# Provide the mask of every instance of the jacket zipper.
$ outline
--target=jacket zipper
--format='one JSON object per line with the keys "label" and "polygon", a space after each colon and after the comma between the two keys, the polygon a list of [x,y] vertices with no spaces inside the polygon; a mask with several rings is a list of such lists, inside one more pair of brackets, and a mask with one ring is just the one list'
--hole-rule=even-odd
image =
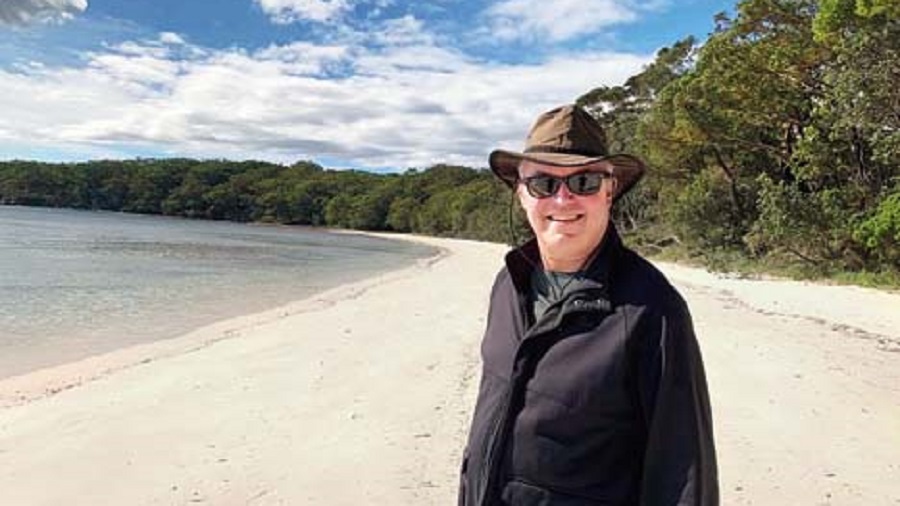
{"label": "jacket zipper", "polygon": [[[504,458],[505,451],[505,438],[501,437],[504,433],[509,433],[509,425],[512,418],[510,410],[513,398],[522,389],[526,387],[527,381],[519,377],[523,372],[528,356],[522,356],[523,345],[528,346],[540,337],[556,333],[561,327],[561,321],[557,321],[554,326],[547,326],[546,322],[557,320],[560,314],[564,314],[563,308],[570,304],[570,300],[575,307],[583,303],[584,293],[573,293],[561,301],[551,306],[544,314],[540,321],[536,322],[524,335],[517,347],[509,389],[503,403],[501,414],[492,428],[491,435],[491,444],[486,457],[486,464],[483,468],[487,476],[482,475],[485,485],[479,502],[480,506],[492,506],[488,501],[501,492],[492,490],[499,487],[501,464],[498,460]],[[527,321],[525,301],[520,299],[519,304],[521,317],[523,324]],[[596,308],[600,310],[610,310],[607,306]],[[503,445],[504,451],[500,452]]]}
{"label": "jacket zipper", "polygon": [[[536,337],[555,332],[556,327],[543,329],[541,323],[552,320],[547,316],[551,315],[555,316],[565,304],[562,300],[561,303],[553,306],[543,316],[540,321],[535,323],[525,334],[517,346],[510,385],[502,406],[501,413],[494,425],[491,432],[491,442],[486,459],[486,464],[483,468],[488,476],[481,476],[485,483],[479,503],[484,506],[490,506],[488,500],[493,499],[497,488],[500,477],[501,466],[499,460],[504,458],[505,451],[500,452],[501,446],[505,448],[505,438],[501,437],[503,433],[508,432],[508,426],[512,418],[510,413],[512,401],[519,389],[524,388],[526,383],[519,377],[523,372],[523,365],[528,357],[521,357],[523,346],[528,342],[533,342]],[[520,313],[523,325],[527,322],[525,302],[520,299]]]}

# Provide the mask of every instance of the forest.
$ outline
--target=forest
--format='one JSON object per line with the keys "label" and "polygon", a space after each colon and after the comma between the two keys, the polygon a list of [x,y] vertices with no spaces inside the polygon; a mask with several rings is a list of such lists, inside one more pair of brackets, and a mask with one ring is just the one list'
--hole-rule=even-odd
{"label": "forest", "polygon": [[[606,129],[612,151],[634,153],[648,161],[650,175],[615,208],[616,223],[629,242],[644,253],[694,260],[722,270],[766,266],[814,276],[855,273],[881,284],[900,284],[900,11],[900,0],[743,0],[733,16],[717,14],[713,33],[703,42],[688,37],[660,50],[654,60],[620,86],[598,87],[572,99],[596,116]],[[505,242],[522,241],[528,232],[506,189],[485,169],[440,165],[387,175],[355,170],[328,170],[309,160],[287,166],[259,161],[174,159],[99,160],[80,163],[0,162],[0,204],[80,208],[222,220],[251,221],[415,233]]]}

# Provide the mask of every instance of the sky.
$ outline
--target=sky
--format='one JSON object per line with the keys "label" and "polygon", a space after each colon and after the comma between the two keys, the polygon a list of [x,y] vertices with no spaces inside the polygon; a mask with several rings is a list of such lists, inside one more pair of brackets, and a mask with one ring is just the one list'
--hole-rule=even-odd
{"label": "sky", "polygon": [[61,162],[106,159],[189,157],[206,159],[265,160],[286,164],[308,159],[326,167],[386,171],[425,168],[441,162],[485,168],[487,155],[493,148],[521,149],[528,127],[539,113],[569,102],[596,87],[619,85],[653,59],[655,52],[691,34],[703,42],[713,29],[715,13],[733,11],[734,0],[438,0],[430,2],[395,0],[0,0],[0,160],[22,159]]}

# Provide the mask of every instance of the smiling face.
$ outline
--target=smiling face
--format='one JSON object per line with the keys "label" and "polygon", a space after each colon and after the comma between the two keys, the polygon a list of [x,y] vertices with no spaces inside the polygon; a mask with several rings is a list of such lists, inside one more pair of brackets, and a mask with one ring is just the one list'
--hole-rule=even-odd
{"label": "smiling face", "polygon": [[[545,269],[560,272],[574,272],[582,268],[602,239],[608,227],[616,180],[607,177],[603,182],[599,192],[592,195],[574,195],[564,183],[553,196],[538,199],[532,196],[521,182],[517,185],[518,198],[537,239]],[[588,170],[611,173],[611,167],[606,161],[587,166],[563,167],[542,164],[525,160],[519,166],[520,179],[541,175],[561,177]]]}

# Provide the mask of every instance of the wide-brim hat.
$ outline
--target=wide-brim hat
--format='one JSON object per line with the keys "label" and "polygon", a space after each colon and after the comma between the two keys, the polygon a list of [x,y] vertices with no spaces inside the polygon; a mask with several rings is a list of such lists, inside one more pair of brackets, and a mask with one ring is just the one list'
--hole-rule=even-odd
{"label": "wide-brim hat", "polygon": [[492,152],[489,157],[489,163],[493,172],[511,188],[515,188],[519,178],[518,167],[522,160],[556,166],[569,167],[588,165],[602,161],[608,161],[612,166],[612,175],[617,181],[615,200],[626,194],[643,176],[646,170],[645,164],[637,157],[626,154],[609,154],[604,130],[592,115],[574,104],[556,108],[540,115],[529,132],[524,151],[518,152],[499,149]]}

